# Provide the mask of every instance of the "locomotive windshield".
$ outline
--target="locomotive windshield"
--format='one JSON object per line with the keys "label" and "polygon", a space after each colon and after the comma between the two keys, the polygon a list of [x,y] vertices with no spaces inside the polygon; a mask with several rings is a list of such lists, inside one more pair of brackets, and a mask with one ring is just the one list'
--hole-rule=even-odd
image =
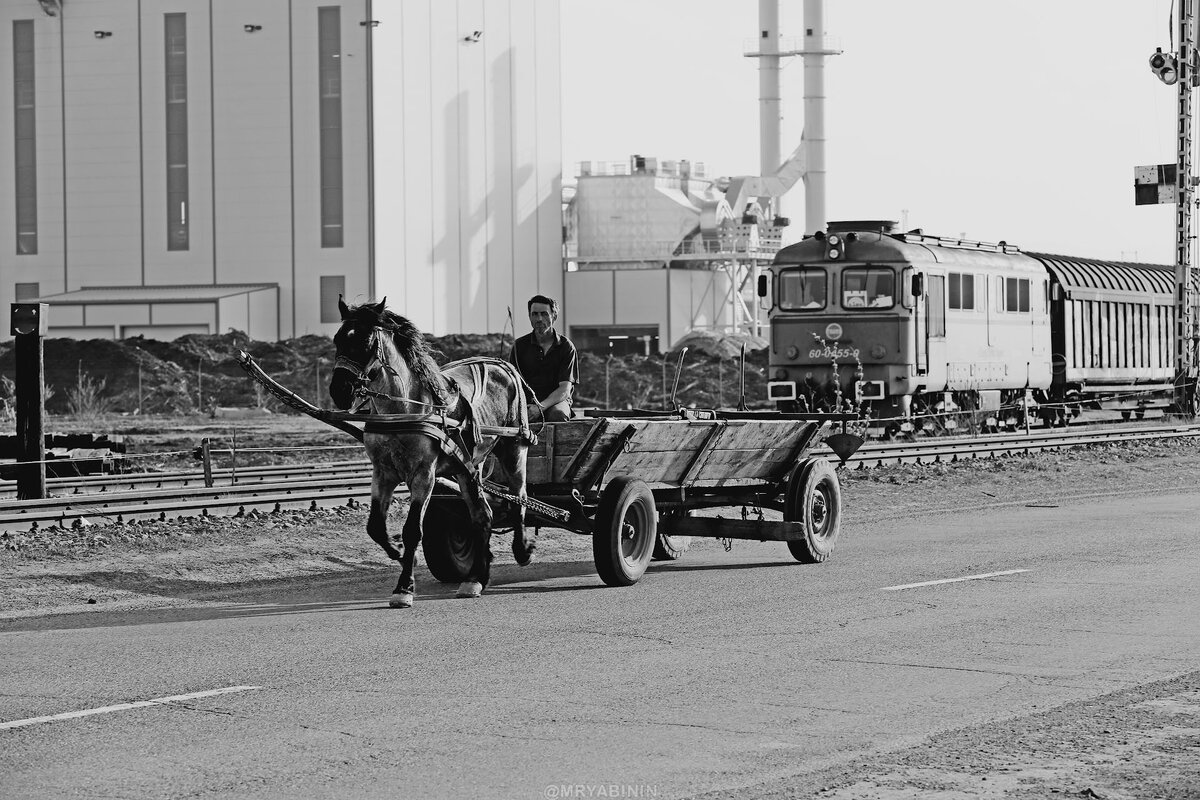
{"label": "locomotive windshield", "polygon": [[848,268],[842,271],[842,307],[847,308],[891,308],[895,302],[895,273],[890,267],[866,267],[864,268]]}
{"label": "locomotive windshield", "polygon": [[785,310],[817,310],[825,308],[827,303],[827,275],[824,269],[791,269],[780,272],[779,306]]}

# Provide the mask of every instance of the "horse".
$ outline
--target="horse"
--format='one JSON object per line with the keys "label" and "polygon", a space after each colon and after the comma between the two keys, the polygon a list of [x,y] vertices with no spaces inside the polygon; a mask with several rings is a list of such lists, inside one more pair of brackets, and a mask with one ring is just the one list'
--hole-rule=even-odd
{"label": "horse", "polygon": [[[508,492],[523,502],[526,498],[526,455],[530,440],[524,381],[510,363],[492,358],[464,359],[439,368],[427,339],[409,320],[385,308],[386,297],[378,303],[350,307],[339,297],[342,324],[334,337],[336,359],[329,385],[329,395],[338,409],[360,411],[369,404],[374,414],[405,414],[401,424],[365,425],[363,441],[374,470],[367,532],[389,557],[401,563],[401,574],[388,604],[395,608],[411,608],[415,594],[414,562],[430,497],[438,476],[455,479],[473,524],[472,535],[480,537],[471,569],[456,593],[460,597],[479,597],[489,582],[491,559],[490,541],[493,513],[481,490],[483,458],[490,455],[487,462]],[[399,482],[407,483],[411,500],[398,551],[389,538],[385,517]],[[536,527],[530,532],[524,527],[524,507],[518,503],[514,512],[513,553],[519,565],[530,563],[536,544]],[[521,433],[490,440],[479,432],[479,426],[515,427]],[[444,419],[466,435],[447,437]],[[465,445],[448,447],[449,441]]]}

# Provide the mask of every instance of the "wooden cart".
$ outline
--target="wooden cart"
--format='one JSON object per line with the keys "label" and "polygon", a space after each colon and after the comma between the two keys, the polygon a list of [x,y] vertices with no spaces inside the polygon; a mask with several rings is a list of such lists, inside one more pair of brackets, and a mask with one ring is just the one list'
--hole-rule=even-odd
{"label": "wooden cart", "polygon": [[[851,414],[788,414],[777,412],[679,410],[673,413],[598,411],[582,419],[544,424],[536,429],[539,441],[528,452],[526,523],[564,529],[592,536],[595,564],[602,581],[613,586],[631,585],[641,577],[653,557],[677,558],[687,536],[784,542],[797,561],[821,563],[832,553],[840,530],[841,494],[838,477],[827,459],[812,453],[822,441],[843,463],[864,441],[845,429],[858,416]],[[453,482],[441,479],[424,518],[422,546],[428,568],[441,581],[457,583],[467,578],[480,537],[471,535],[471,520]],[[248,374],[288,406],[340,429],[362,441],[364,426],[378,432],[414,430],[428,434],[431,427],[449,426],[451,421],[432,415],[379,415],[332,412],[318,408],[270,378],[244,350],[237,359]],[[494,499],[508,502],[497,508],[494,526],[502,529],[516,499],[485,479],[481,488]],[[741,518],[693,516],[698,509],[740,507]],[[519,435],[518,429],[480,427],[482,435]],[[761,509],[782,511],[783,521],[764,520]]]}
{"label": "wooden cart", "polygon": [[[820,563],[832,554],[840,528],[842,502],[838,477],[828,460],[812,452],[823,441],[843,463],[863,443],[861,438],[845,431],[845,424],[857,417],[849,414],[783,414],[775,412],[684,412],[656,415],[599,412],[598,416],[544,425],[539,431],[539,443],[529,449],[526,524],[559,528],[592,536],[595,568],[606,585],[623,586],[637,582],[653,558],[677,558],[689,536],[784,542],[797,561]],[[424,525],[423,549],[428,569],[442,582],[464,580],[479,540],[469,534],[469,519],[463,502],[446,486],[431,498]],[[694,510],[732,506],[740,511],[735,518],[693,516]],[[761,509],[782,511],[783,521],[763,520]],[[495,527],[505,527],[504,509],[497,509]]]}

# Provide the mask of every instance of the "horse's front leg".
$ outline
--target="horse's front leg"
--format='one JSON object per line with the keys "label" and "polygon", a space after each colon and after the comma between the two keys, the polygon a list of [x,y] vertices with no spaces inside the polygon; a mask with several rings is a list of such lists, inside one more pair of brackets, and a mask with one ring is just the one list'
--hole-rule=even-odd
{"label": "horse's front leg", "polygon": [[373,471],[372,496],[367,525],[367,531],[370,536],[385,552],[391,559],[399,561],[403,555],[395,548],[388,535],[386,519],[399,479],[392,471],[376,466]]}
{"label": "horse's front leg", "polygon": [[423,520],[432,492],[435,480],[435,465],[431,464],[417,468],[409,477],[407,481],[410,494],[410,506],[402,531],[403,551],[401,557],[401,574],[389,603],[393,608],[408,608],[412,606],[415,592],[415,581],[413,575],[416,552],[421,540]]}
{"label": "horse's front leg", "polygon": [[493,513],[481,490],[479,483],[464,471],[457,478],[461,496],[468,508],[472,519],[471,534],[477,537],[474,559],[468,576],[459,586],[457,597],[472,598],[479,597],[490,581],[490,568],[493,557],[490,547]]}
{"label": "horse's front leg", "polygon": [[[510,493],[517,496],[523,501],[527,498],[526,480],[527,446],[515,444],[511,447],[505,447],[498,455],[497,459],[504,482]],[[538,528],[526,529],[524,524],[525,506],[518,505],[514,513],[514,527],[512,543],[512,551],[517,564],[524,567],[532,561],[537,544]]]}

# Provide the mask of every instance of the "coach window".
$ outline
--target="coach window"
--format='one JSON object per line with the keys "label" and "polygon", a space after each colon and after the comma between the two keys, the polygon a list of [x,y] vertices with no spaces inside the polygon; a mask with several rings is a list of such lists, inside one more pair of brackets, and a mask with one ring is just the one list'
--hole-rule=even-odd
{"label": "coach window", "polygon": [[948,305],[949,309],[966,310],[972,310],[976,308],[975,301],[975,281],[973,275],[950,272],[948,276]]}
{"label": "coach window", "polygon": [[844,269],[842,276],[842,307],[847,308],[890,308],[894,305],[895,289],[895,274],[891,268],[881,267]]}
{"label": "coach window", "polygon": [[779,303],[781,310],[817,310],[825,308],[827,304],[827,275],[824,269],[789,269],[781,272],[779,283],[780,290]]}

